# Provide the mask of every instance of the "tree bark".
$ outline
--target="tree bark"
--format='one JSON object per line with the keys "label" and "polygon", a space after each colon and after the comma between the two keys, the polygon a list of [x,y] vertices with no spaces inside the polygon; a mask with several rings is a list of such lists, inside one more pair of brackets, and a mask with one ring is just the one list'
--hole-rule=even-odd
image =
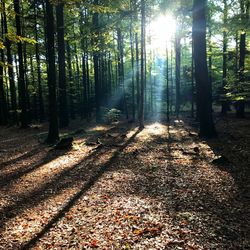
{"label": "tree bark", "polygon": [[216,136],[216,132],[213,121],[212,112],[212,88],[211,83],[209,80],[207,63],[206,40],[206,12],[207,0],[194,0],[193,5],[193,31],[194,55],[195,71],[195,75],[197,90],[197,103],[199,112],[200,132],[200,137],[211,138]]}
{"label": "tree bark", "polygon": [[223,33],[223,67],[222,86],[222,107],[221,111],[222,115],[226,115],[228,110],[229,110],[229,104],[226,98],[226,93],[225,88],[227,84],[227,61],[228,57],[227,54],[228,40],[227,35],[228,15],[228,7],[227,0],[223,0],[224,9],[223,14],[223,22],[224,26]]}
{"label": "tree bark", "polygon": [[[18,80],[20,93],[19,92],[20,98],[21,118],[21,128],[27,128],[28,126],[27,104],[26,94],[27,88],[26,90],[25,76],[23,60],[23,50],[22,43],[19,41],[17,44],[18,55],[19,69],[19,76]],[[21,35],[22,37],[21,26],[21,21],[20,17],[21,13],[20,12],[20,1],[18,0],[14,0],[14,9],[16,16],[15,14],[16,30],[16,35],[20,37]]]}
{"label": "tree bark", "polygon": [[66,79],[65,58],[65,51],[64,30],[64,5],[63,3],[59,3],[56,7],[57,32],[58,54],[59,77],[59,89],[58,93],[59,109],[59,126],[62,128],[67,127],[69,124],[68,110],[67,97],[67,88]]}
{"label": "tree bark", "polygon": [[[97,123],[101,122],[101,112],[100,114],[101,99],[100,88],[101,88],[100,84],[99,65],[100,67],[99,52],[95,50],[93,53],[94,72],[95,91],[95,98],[96,116],[96,121]],[[97,35],[98,37],[99,20],[99,15],[98,13],[94,13],[93,16],[93,25],[94,27],[97,31]],[[97,46],[98,44],[98,38],[97,39],[93,39],[93,45]],[[95,5],[98,5],[100,1],[96,0],[94,2]]]}
{"label": "tree bark", "polygon": [[175,61],[176,65],[175,69],[176,73],[176,99],[175,108],[176,116],[179,117],[180,107],[180,78],[181,60],[181,51],[180,36],[178,31],[176,32],[175,43]]}
{"label": "tree bark", "polygon": [[[4,87],[4,78],[3,76],[4,70],[2,65],[0,65],[0,125],[7,125],[8,121],[8,110],[7,106],[6,95]],[[1,59],[3,62],[4,57],[3,50],[1,50]]]}
{"label": "tree bark", "polygon": [[145,94],[144,92],[145,84],[145,43],[146,28],[145,25],[146,20],[145,11],[145,0],[141,0],[141,78],[140,99],[139,118],[139,128],[142,129],[144,128],[144,102]]}
{"label": "tree bark", "polygon": [[54,43],[55,45],[54,36],[54,22],[53,7],[49,0],[46,0],[46,26],[47,24],[46,31],[47,44],[48,66],[48,79],[49,101],[49,130],[47,139],[47,143],[54,143],[59,139],[58,118],[57,104],[56,91],[56,78],[55,57],[55,52]]}
{"label": "tree bark", "polygon": [[36,64],[37,77],[38,85],[38,91],[39,109],[39,121],[42,123],[44,120],[44,107],[43,92],[42,88],[41,71],[41,65],[40,54],[38,38],[37,17],[37,11],[36,6],[34,6],[35,18],[35,38],[37,42],[35,45]]}
{"label": "tree bark", "polygon": [[13,123],[17,123],[18,125],[17,110],[17,105],[16,88],[15,84],[13,66],[13,62],[11,50],[11,42],[8,38],[7,33],[8,35],[8,27],[6,14],[5,9],[5,1],[2,1],[3,11],[3,22],[5,37],[5,42],[7,58],[8,66],[8,72],[10,89],[11,111],[13,113],[12,120]]}

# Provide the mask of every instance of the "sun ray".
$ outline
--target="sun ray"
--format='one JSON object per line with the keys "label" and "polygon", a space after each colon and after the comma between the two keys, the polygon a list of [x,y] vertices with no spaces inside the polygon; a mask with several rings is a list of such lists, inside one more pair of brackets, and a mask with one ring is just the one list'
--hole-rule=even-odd
{"label": "sun ray", "polygon": [[166,52],[166,48],[169,48],[170,46],[171,41],[175,33],[176,29],[176,20],[170,15],[161,15],[151,21],[147,27],[149,36],[150,43],[149,45],[150,49],[154,51],[158,54],[162,54]]}

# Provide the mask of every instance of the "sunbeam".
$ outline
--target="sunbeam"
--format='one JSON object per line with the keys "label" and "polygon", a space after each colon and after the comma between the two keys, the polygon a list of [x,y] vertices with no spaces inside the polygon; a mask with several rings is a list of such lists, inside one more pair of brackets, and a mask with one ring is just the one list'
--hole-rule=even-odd
{"label": "sunbeam", "polygon": [[150,36],[150,46],[151,50],[153,50],[157,52],[157,54],[162,54],[166,52],[166,47],[170,46],[171,39],[172,39],[175,33],[176,29],[176,22],[174,18],[170,15],[161,15],[151,21],[148,26],[148,32]]}

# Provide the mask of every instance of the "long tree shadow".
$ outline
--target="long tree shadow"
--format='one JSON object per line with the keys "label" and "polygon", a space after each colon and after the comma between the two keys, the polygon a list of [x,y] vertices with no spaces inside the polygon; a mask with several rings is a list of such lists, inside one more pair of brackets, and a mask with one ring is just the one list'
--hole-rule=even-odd
{"label": "long tree shadow", "polygon": [[[25,209],[30,208],[35,206],[44,200],[45,200],[60,193],[71,185],[73,185],[76,180],[82,178],[82,175],[88,173],[87,168],[82,169],[83,162],[88,165],[89,165],[98,157],[103,153],[100,151],[95,151],[80,162],[79,163],[64,169],[60,172],[54,177],[47,182],[35,189],[28,193],[25,192],[19,196],[18,200],[12,204],[9,205],[0,210],[0,214],[3,214],[1,221],[0,228],[3,227],[5,222],[21,213]],[[81,176],[79,170],[83,170],[81,172]],[[47,192],[47,190],[51,190],[51,192]]]}
{"label": "long tree shadow", "polygon": [[[9,174],[6,174],[0,175],[0,188],[9,186],[13,183],[18,179],[25,175],[30,173],[38,169],[46,164],[67,153],[69,151],[67,150],[60,150],[62,151],[52,152],[47,152],[46,156],[40,160],[39,161],[38,163],[32,164],[28,164],[26,167],[22,166],[20,169],[16,170]],[[24,158],[28,157],[32,157],[32,155],[41,151],[41,147],[40,150],[39,149],[34,149],[34,151]],[[10,163],[13,164],[15,163]]]}
{"label": "long tree shadow", "polygon": [[[168,136],[153,135],[142,147],[132,151],[128,151],[119,162],[112,170],[114,172],[128,170],[126,173],[132,172],[135,177],[130,179],[128,183],[120,189],[124,194],[144,198],[148,198],[160,201],[163,205],[165,213],[170,217],[175,228],[182,228],[190,230],[193,234],[192,239],[200,243],[204,241],[208,250],[214,243],[215,249],[248,249],[249,243],[249,225],[246,220],[249,215],[249,170],[247,161],[244,162],[243,170],[241,167],[235,168],[218,166],[210,164],[212,159],[201,152],[198,154],[194,151],[185,154],[189,147],[193,150],[194,146],[199,147],[200,143],[206,145],[201,151],[208,149],[216,151],[217,144],[210,141],[203,141],[197,138],[196,133],[190,128],[185,126],[187,133],[187,138],[183,138],[183,143],[176,138],[177,134],[171,132],[179,126],[172,128],[168,127]],[[154,149],[156,154],[153,162],[147,161],[147,155],[151,156]],[[161,166],[158,166],[158,157],[164,160]],[[181,229],[179,237],[186,236]],[[164,152],[164,157],[160,156],[160,152]],[[133,159],[133,164],[127,163]],[[232,157],[225,155],[230,160]],[[123,194],[116,194],[119,197]],[[230,175],[224,173],[230,173]]]}
{"label": "long tree shadow", "polygon": [[[0,188],[9,186],[18,179],[25,175],[30,173],[61,156],[67,153],[69,151],[67,150],[53,150],[48,152],[46,156],[37,163],[33,164],[27,164],[27,166],[23,166],[22,165],[20,169],[14,169],[16,170],[11,173],[7,174],[0,174]],[[32,156],[41,151],[46,147],[42,145],[41,145],[27,153],[13,160],[8,161],[1,164],[0,170],[5,167],[8,166],[13,165],[19,161],[23,160]],[[111,133],[112,131],[117,129],[116,127],[112,127],[106,131],[97,133],[94,133],[94,135],[85,136],[87,140],[95,141],[106,133]]]}
{"label": "long tree shadow", "polygon": [[20,161],[22,161],[33,156],[41,151],[42,148],[43,150],[43,146],[39,145],[37,146],[30,151],[25,153],[20,156],[10,160],[0,163],[0,170],[2,170],[6,168],[7,166],[12,165]]}
{"label": "long tree shadow", "polygon": [[[90,177],[89,180],[84,183],[79,192],[78,192],[72,197],[70,199],[61,209],[43,228],[40,232],[36,233],[36,236],[30,240],[24,245],[23,245],[21,249],[28,249],[35,245],[40,238],[53,227],[55,223],[56,223],[69,211],[71,207],[75,205],[77,201],[81,198],[81,196],[89,190],[102,176],[105,172],[109,170],[114,163],[118,160],[119,156],[126,147],[133,142],[135,138],[135,137],[142,131],[138,129],[118,150],[113,153],[112,157],[97,170],[95,174]],[[92,157],[96,157],[93,155],[89,156]]]}
{"label": "long tree shadow", "polygon": [[[166,213],[171,215],[174,223],[178,226],[183,220],[187,214],[192,215],[196,215],[193,220],[195,222],[190,222],[190,227],[197,232],[203,228],[203,235],[207,237],[207,241],[216,242],[220,237],[221,241],[218,249],[247,249],[244,242],[249,242],[249,226],[245,219],[249,214],[249,173],[248,162],[244,162],[244,169],[236,169],[228,166],[227,171],[233,178],[235,182],[235,188],[239,191],[233,192],[221,190],[225,184],[223,181],[224,175],[221,171],[226,171],[225,168],[211,165],[211,162],[199,156],[195,156],[185,163],[186,156],[180,150],[180,161],[174,162],[175,157],[172,142],[176,142],[175,138],[170,139],[165,141],[167,149],[165,152],[167,161],[164,170],[154,170],[150,169],[146,172],[141,173],[134,169],[130,168],[137,176],[142,175],[142,178],[137,177],[137,181],[128,185],[134,187],[130,194],[136,194],[143,197],[150,197],[153,199],[157,199],[165,204]],[[144,151],[145,156],[157,144],[160,138],[154,137],[149,146],[148,152]],[[205,176],[210,173],[210,170],[216,178],[217,173],[222,175],[222,179],[216,179],[217,183]],[[215,152],[217,144],[207,140],[207,143]],[[157,171],[162,171],[162,175],[166,176],[164,179],[164,186],[161,178],[158,178]],[[224,192],[228,197],[226,200],[220,192]],[[184,137],[183,142],[188,141]],[[206,164],[206,168],[201,164]],[[218,172],[216,168],[222,170]],[[228,155],[229,160],[232,156]],[[189,138],[191,143],[193,139]],[[225,142],[222,142],[225,146]]]}

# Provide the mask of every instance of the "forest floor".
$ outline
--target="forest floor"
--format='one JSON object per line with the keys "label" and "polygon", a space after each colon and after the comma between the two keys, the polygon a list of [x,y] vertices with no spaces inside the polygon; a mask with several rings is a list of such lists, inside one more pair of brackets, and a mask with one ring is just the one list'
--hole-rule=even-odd
{"label": "forest floor", "polygon": [[17,128],[0,128],[0,249],[146,249],[185,249],[189,250],[202,249],[231,249],[235,250],[250,249],[250,143],[250,119],[238,120],[231,118],[216,118],[216,125],[220,139],[206,140],[199,139],[190,119],[174,120],[168,125],[164,122],[148,122],[143,130],[139,130],[135,125],[123,123],[99,126],[82,126],[80,130],[70,130],[74,135],[74,147],[69,150],[56,150],[39,142],[45,137],[46,128],[35,126],[24,131]]}

